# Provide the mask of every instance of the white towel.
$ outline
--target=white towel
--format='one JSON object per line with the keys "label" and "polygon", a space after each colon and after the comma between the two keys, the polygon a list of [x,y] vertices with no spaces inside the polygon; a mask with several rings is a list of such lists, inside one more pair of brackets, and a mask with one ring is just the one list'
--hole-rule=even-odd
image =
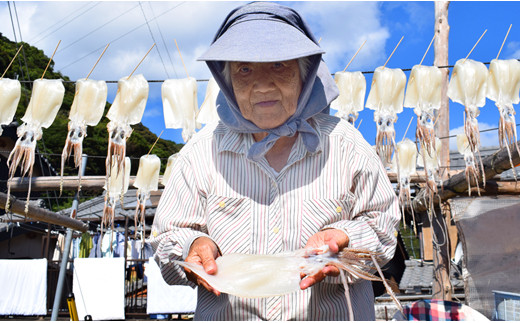
{"label": "white towel", "polygon": [[35,259],[33,260],[0,260],[0,315],[47,315],[47,259]]}
{"label": "white towel", "polygon": [[91,315],[93,320],[112,320],[125,319],[125,301],[124,297],[125,289],[125,279],[124,258],[75,258],[74,264],[73,291],[79,318],[82,321],[86,315]]}
{"label": "white towel", "polygon": [[145,265],[145,274],[147,277],[148,286],[147,297],[147,314],[186,313],[194,313],[195,311],[197,300],[197,289],[194,289],[189,286],[174,285],[170,285],[165,282],[160,272],[160,270],[154,259],[150,257],[149,261]]}

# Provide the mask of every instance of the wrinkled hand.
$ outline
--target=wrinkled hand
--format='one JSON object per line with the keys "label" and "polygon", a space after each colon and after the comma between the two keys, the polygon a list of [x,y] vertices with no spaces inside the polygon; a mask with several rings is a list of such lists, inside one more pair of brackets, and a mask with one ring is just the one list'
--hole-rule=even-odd
{"label": "wrinkled hand", "polygon": [[[348,246],[349,240],[348,236],[343,231],[336,229],[328,229],[317,233],[310,237],[305,247],[306,248],[318,248],[324,245],[328,245],[330,252],[335,253]],[[311,276],[305,276],[302,272],[302,280],[299,287],[303,290],[323,280],[327,276],[339,276],[339,269],[334,266],[325,266],[321,271]]]}
{"label": "wrinkled hand", "polygon": [[[218,249],[215,243],[210,239],[206,237],[199,237],[192,244],[189,251],[188,256],[184,261],[202,265],[206,273],[215,275],[217,272],[217,265],[215,260],[219,255]],[[219,297],[220,292],[212,287],[203,279],[187,268],[185,268],[186,275],[189,280],[198,285],[202,286]]]}

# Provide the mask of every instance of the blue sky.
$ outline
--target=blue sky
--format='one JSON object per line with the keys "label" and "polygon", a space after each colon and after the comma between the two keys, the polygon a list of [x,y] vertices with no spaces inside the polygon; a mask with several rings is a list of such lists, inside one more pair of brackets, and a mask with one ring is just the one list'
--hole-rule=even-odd
{"label": "blue sky", "polygon": [[[90,78],[115,81],[130,73],[155,41],[157,44],[135,73],[142,73],[147,80],[160,80],[185,77],[185,72],[173,40],[177,39],[188,73],[199,80],[209,79],[210,75],[204,63],[195,60],[208,46],[216,30],[229,11],[244,2],[92,2],[69,2],[15,2],[20,28],[16,27],[16,37],[42,49],[50,57],[58,42],[62,40],[54,59],[56,68],[73,80],[85,77],[107,43],[111,44]],[[324,59],[332,73],[342,70],[365,39],[366,43],[347,71],[373,71],[377,66],[382,66],[402,36],[403,40],[386,67],[408,69],[419,63],[434,33],[434,3],[425,1],[413,2],[370,2],[295,1],[282,3],[299,10],[326,52]],[[496,57],[509,25],[514,24],[499,58],[520,58],[520,24],[516,24],[520,10],[520,2],[452,1],[449,7],[450,40],[449,47],[449,64],[453,65],[457,60],[466,56],[483,32],[488,30],[469,58],[486,63]],[[163,133],[162,137],[182,143],[181,130],[165,129],[160,94],[160,83],[150,83],[150,94],[142,123],[157,134]],[[400,142],[412,116],[414,120],[407,134],[407,138],[414,139],[416,119],[412,109],[404,108],[396,123],[396,140]],[[374,144],[376,130],[372,110],[364,109],[357,120],[363,120],[359,129],[370,144]],[[478,119],[481,129],[498,127],[498,112],[492,101],[488,100]],[[7,2],[0,2],[0,32],[11,40],[15,39]],[[463,125],[463,106],[450,101],[450,130],[452,134],[460,133]],[[481,133],[482,146],[498,145],[497,131]],[[206,82],[198,81],[198,100],[200,105],[204,98]],[[114,99],[117,85],[109,82],[109,102]],[[433,45],[422,65],[433,65]],[[368,96],[372,75],[366,74]],[[453,141],[449,148],[457,149]],[[14,12],[13,1],[10,10]]]}

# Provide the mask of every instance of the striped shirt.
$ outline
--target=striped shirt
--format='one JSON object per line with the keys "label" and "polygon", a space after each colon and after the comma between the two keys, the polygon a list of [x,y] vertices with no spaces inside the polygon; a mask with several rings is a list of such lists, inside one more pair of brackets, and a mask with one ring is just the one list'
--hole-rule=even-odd
{"label": "striped shirt", "polygon": [[[151,242],[156,251],[155,257],[168,284],[189,284],[182,269],[171,263],[170,259],[182,260],[186,256],[192,241],[199,236],[208,236],[215,242],[223,253],[274,254],[303,248],[311,236],[320,230],[330,228],[344,230],[350,239],[349,248],[365,248],[381,253],[382,265],[392,258],[396,244],[395,233],[400,216],[397,199],[383,167],[374,150],[354,127],[345,121],[329,115],[319,114],[310,120],[320,136],[320,147],[316,153],[308,153],[299,135],[293,146],[286,165],[277,175],[265,159],[255,162],[245,158],[250,146],[254,143],[252,135],[232,132],[222,123],[202,129],[184,146],[175,162],[175,167],[162,195],[153,224]],[[348,310],[344,289],[338,278],[328,277],[325,280],[305,290],[278,297],[250,299],[224,294],[218,297],[202,288],[198,288],[198,300],[195,319],[204,320],[348,320]],[[354,280],[350,290],[355,320],[374,320],[374,299],[370,281]]]}

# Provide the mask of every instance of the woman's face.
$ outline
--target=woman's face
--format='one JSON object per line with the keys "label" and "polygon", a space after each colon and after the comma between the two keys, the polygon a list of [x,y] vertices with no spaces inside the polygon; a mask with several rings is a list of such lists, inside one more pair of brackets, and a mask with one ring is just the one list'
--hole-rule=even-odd
{"label": "woman's face", "polygon": [[261,129],[269,129],[277,127],[281,125],[291,116],[295,113],[299,96],[302,89],[302,83],[297,59],[288,61],[267,63],[235,62],[230,62],[230,72],[232,84],[235,96],[241,112],[244,118],[252,122]]}

